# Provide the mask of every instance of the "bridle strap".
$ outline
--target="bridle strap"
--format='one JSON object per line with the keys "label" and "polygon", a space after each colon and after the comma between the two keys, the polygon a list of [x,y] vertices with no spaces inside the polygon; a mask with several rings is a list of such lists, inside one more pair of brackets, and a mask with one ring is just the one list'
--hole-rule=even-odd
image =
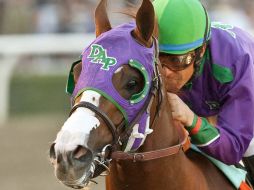
{"label": "bridle strap", "polygon": [[189,149],[190,145],[190,142],[188,132],[181,127],[183,126],[178,125],[178,127],[180,138],[180,143],[178,144],[167,148],[144,152],[138,153],[128,153],[120,151],[116,151],[112,153],[111,158],[115,160],[129,160],[134,162],[141,161],[141,162],[146,161],[153,160],[174,155],[180,152],[180,150],[183,150],[184,152]]}
{"label": "bridle strap", "polygon": [[154,95],[154,91],[155,89],[150,91],[149,96],[145,103],[142,107],[138,114],[137,115],[132,121],[120,135],[120,141],[123,143],[127,142],[131,134],[136,123],[138,123],[139,120],[140,122],[140,119],[144,113],[145,111],[149,112],[148,107],[151,103],[152,101],[153,103]]}
{"label": "bridle strap", "polygon": [[120,140],[124,145],[126,141],[127,142],[132,132],[134,127],[140,120],[140,119],[145,112],[149,113],[150,115],[150,111],[151,105],[155,98],[156,94],[157,91],[158,93],[158,101],[156,109],[156,111],[153,122],[151,124],[151,129],[152,127],[160,109],[162,99],[161,84],[161,78],[158,67],[159,61],[159,59],[158,54],[159,56],[158,42],[156,38],[154,37],[153,36],[154,47],[155,45],[154,68],[154,77],[152,83],[151,89],[149,93],[148,97],[146,101],[137,115],[126,128],[122,134],[120,134]]}
{"label": "bridle strap", "polygon": [[114,124],[108,116],[102,111],[97,107],[94,105],[90,103],[85,101],[82,101],[77,104],[73,106],[70,112],[69,116],[73,115],[72,114],[76,109],[81,107],[90,109],[92,111],[97,115],[104,121],[106,125],[110,130],[112,134],[113,138],[113,142],[116,142],[117,140],[116,128]]}

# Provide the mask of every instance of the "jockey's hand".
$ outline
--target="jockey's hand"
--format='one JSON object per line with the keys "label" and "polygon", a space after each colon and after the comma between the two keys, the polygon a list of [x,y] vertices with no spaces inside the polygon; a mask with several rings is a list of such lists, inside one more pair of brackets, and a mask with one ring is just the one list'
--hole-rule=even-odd
{"label": "jockey's hand", "polygon": [[191,126],[194,118],[194,114],[186,104],[175,94],[171,93],[167,93],[168,97],[167,95],[171,108],[172,114],[173,119],[180,121],[184,126]]}

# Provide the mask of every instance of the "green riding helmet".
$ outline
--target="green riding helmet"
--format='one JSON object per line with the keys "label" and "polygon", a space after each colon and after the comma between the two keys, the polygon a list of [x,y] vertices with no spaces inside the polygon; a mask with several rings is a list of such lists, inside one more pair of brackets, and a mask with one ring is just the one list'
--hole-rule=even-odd
{"label": "green riding helmet", "polygon": [[154,0],[153,4],[158,21],[159,29],[159,36],[160,52],[172,54],[184,54],[201,46],[209,39],[210,35],[210,22],[209,18],[205,9],[199,1],[200,0]]}

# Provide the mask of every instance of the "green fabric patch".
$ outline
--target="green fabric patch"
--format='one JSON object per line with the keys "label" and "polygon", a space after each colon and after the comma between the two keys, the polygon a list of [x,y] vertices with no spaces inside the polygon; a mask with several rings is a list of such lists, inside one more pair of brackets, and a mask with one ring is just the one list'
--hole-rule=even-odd
{"label": "green fabric patch", "polygon": [[202,119],[202,123],[198,133],[194,135],[191,135],[191,141],[193,144],[200,145],[204,145],[208,143],[219,136],[219,131],[214,126],[210,125],[208,121],[204,118],[200,118]]}
{"label": "green fabric patch", "polygon": [[219,82],[223,84],[226,83],[233,81],[234,78],[233,75],[232,71],[229,68],[221,66],[217,64],[212,64],[212,71],[213,75]]}
{"label": "green fabric patch", "polygon": [[198,115],[194,114],[194,118],[192,123],[191,126],[186,126],[186,130],[189,132],[194,128],[197,122],[198,117],[196,116]]}
{"label": "green fabric patch", "polygon": [[184,86],[184,89],[191,90],[193,85],[192,81],[188,81]]}
{"label": "green fabric patch", "polygon": [[81,59],[78,60],[73,63],[72,64],[68,77],[66,85],[66,93],[70,95],[73,93],[75,86],[74,77],[73,70],[76,65],[81,62]]}

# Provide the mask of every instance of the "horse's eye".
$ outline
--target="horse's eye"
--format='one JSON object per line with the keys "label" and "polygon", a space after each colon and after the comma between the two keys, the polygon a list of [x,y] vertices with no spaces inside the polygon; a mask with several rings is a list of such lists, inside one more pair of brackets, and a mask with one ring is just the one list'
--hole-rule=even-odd
{"label": "horse's eye", "polygon": [[137,85],[137,81],[133,79],[129,81],[126,86],[126,89],[130,91],[135,89],[135,88]]}

